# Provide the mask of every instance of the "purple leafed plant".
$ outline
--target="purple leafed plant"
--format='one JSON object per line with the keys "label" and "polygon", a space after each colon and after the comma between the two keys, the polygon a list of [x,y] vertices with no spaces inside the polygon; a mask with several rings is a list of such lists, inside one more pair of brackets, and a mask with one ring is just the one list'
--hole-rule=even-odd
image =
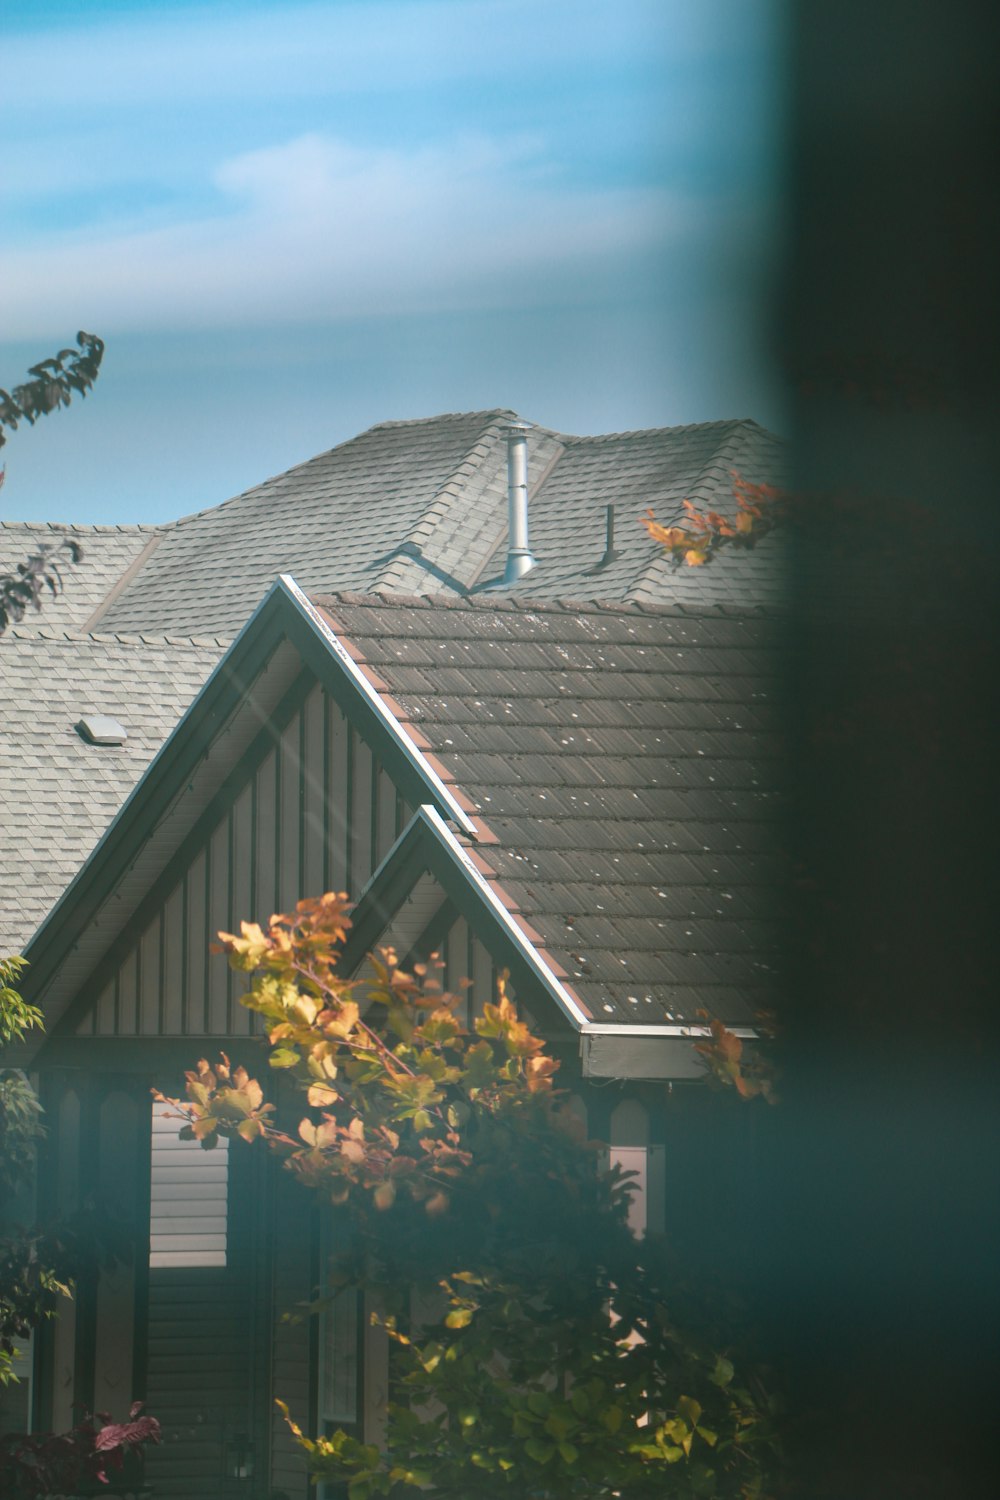
{"label": "purple leafed plant", "polygon": [[129,1453],[141,1453],[146,1444],[160,1442],[160,1425],[156,1418],[141,1414],[143,1403],[137,1402],[131,1408],[128,1421],[115,1424],[107,1413],[85,1414],[74,1428],[65,1433],[10,1434],[0,1438],[0,1493],[8,1500],[41,1500],[48,1495],[71,1495],[96,1483],[108,1484],[111,1474],[121,1470]]}

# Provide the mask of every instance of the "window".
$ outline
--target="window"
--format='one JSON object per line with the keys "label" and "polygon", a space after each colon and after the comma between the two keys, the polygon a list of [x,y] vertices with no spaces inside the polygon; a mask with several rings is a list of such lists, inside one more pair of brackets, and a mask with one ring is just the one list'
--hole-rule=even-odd
{"label": "window", "polygon": [[228,1140],[220,1140],[215,1150],[203,1151],[198,1142],[181,1140],[178,1134],[181,1124],[169,1105],[154,1101],[152,1119],[150,1239],[149,1267],[224,1267],[227,1263]]}

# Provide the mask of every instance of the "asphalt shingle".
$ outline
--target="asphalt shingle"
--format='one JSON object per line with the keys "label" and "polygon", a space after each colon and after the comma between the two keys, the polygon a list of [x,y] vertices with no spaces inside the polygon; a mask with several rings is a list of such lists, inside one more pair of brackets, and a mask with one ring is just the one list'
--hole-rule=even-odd
{"label": "asphalt shingle", "polygon": [[[130,646],[113,637],[86,637],[52,630],[47,638],[36,632],[13,630],[0,637],[0,677],[3,683],[4,712],[0,732],[0,868],[4,875],[0,907],[0,954],[20,951],[89,853],[215,664],[223,648],[216,640],[206,647],[162,641]],[[129,736],[123,747],[89,745],[74,728],[86,712],[106,713],[120,720]]]}
{"label": "asphalt shingle", "polygon": [[[756,609],[742,616],[715,608],[642,612],[637,606],[601,616],[568,605],[539,611],[526,599],[516,609],[496,612],[469,604],[444,609],[388,600],[361,603],[336,596],[321,601],[330,618],[386,684],[408,720],[419,725],[441,763],[475,805],[497,843],[479,850],[597,1019],[643,1024],[696,1019],[697,1010],[710,1007],[730,1022],[746,1020],[771,998],[787,873],[781,850],[781,642],[779,622]],[[540,670],[542,661],[575,663],[573,671]],[[408,665],[414,644],[426,667]]]}
{"label": "asphalt shingle", "polygon": [[[733,470],[753,482],[782,482],[781,444],[753,422],[718,422],[590,439],[535,428],[529,436],[531,545],[540,565],[510,591],[485,587],[502,572],[506,534],[506,410],[494,410],[381,425],[215,508],[159,528],[0,526],[0,568],[10,567],[65,528],[85,549],[61,596],[0,639],[5,717],[0,733],[0,866],[7,876],[0,908],[0,952],[23,946],[92,847],[225,648],[282,570],[314,596],[337,592],[329,608],[500,842],[484,849],[500,882],[524,911],[597,1019],[653,1022],[687,1016],[706,1004],[735,1021],[766,997],[784,873],[779,836],[782,549],[773,536],[751,551],[722,553],[706,568],[673,567],[637,523],[648,506],[666,522],[684,499],[730,511]],[[113,714],[130,732],[122,749],[86,746],[72,727],[87,710]],[[616,507],[615,557],[602,567],[607,505]]]}

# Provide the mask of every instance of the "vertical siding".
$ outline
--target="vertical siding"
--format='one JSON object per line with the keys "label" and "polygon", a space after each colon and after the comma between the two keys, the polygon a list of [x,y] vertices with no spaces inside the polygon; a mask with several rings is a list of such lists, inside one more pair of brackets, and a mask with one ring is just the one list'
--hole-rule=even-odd
{"label": "vertical siding", "polygon": [[[97,1288],[95,1365],[94,1374],[94,1410],[109,1411],[116,1420],[126,1420],[134,1394],[132,1387],[136,1264],[132,1261],[101,1268]],[[105,1097],[100,1106],[98,1147],[100,1196],[118,1222],[132,1226],[135,1219],[135,1196],[133,1192],[139,1157],[147,1145],[145,1122],[139,1119],[139,1108],[149,1109],[132,1095],[116,1090]]]}
{"label": "vertical siding", "polygon": [[[56,1138],[55,1207],[58,1212],[68,1214],[78,1206],[80,1193],[79,1170],[79,1141],[81,1122],[81,1107],[79,1095],[74,1089],[67,1089],[62,1095],[58,1108]],[[63,1433],[73,1425],[74,1373],[76,1346],[76,1308],[67,1300],[61,1298],[53,1332],[52,1403],[52,1429]]]}
{"label": "vertical siding", "polygon": [[275,857],[276,828],[275,788],[277,784],[277,751],[272,751],[258,769],[255,777],[256,793],[255,846],[254,850],[256,902],[254,914],[258,920],[265,921],[277,910],[276,861]]}
{"label": "vertical siding", "polygon": [[140,1028],[143,1034],[158,1034],[160,1030],[160,1002],[161,994],[160,973],[161,951],[161,919],[158,914],[148,926],[139,943],[138,960],[140,979],[138,996]]}
{"label": "vertical siding", "polygon": [[[230,930],[230,817],[226,815],[212,833],[207,850],[207,910],[209,945],[219,930]],[[223,955],[209,953],[206,1028],[209,1034],[226,1035],[228,1014],[228,965]]]}
{"label": "vertical siding", "polygon": [[466,1023],[469,1018],[469,1008],[471,1001],[470,986],[462,982],[471,979],[469,962],[470,954],[469,930],[465,919],[459,918],[447,935],[447,944],[443,955],[446,960],[445,980],[447,989],[462,997],[462,1004],[457,1013]]}
{"label": "vertical siding", "polygon": [[353,752],[350,797],[351,855],[347,889],[352,898],[356,898],[373,868],[372,820],[373,757],[365,742],[356,734],[352,734]]}
{"label": "vertical siding", "polygon": [[317,895],[326,891],[325,878],[326,777],[325,756],[326,708],[323,692],[317,688],[304,703],[302,713],[301,753],[303,768],[303,807],[302,894]]}
{"label": "vertical siding", "polygon": [[[160,907],[147,918],[141,934],[114,974],[104,977],[94,1003],[77,1025],[78,1035],[240,1036],[253,1030],[253,1020],[238,1002],[246,981],[230,970],[223,956],[208,953],[219,930],[235,930],[242,919],[266,922],[273,912],[290,909],[302,897],[346,888],[355,898],[412,814],[392,780],[331,698],[316,686],[256,766],[248,767],[246,782],[215,821]],[[467,938],[456,938],[456,975],[466,972],[461,954],[468,949]],[[481,973],[476,981],[484,999],[491,992]]]}
{"label": "vertical siding", "polygon": [[349,823],[347,801],[348,773],[352,732],[336,704],[327,700],[327,748],[326,761],[328,876],[326,883],[330,889],[337,891],[346,889],[349,851]]}
{"label": "vertical siding", "polygon": [[180,1034],[183,1030],[184,951],[185,931],[184,888],[183,883],[175,888],[165,904],[162,920],[163,954],[162,978],[163,988],[161,1008],[162,1016],[162,1031],[166,1034]]}
{"label": "vertical siding", "polygon": [[185,923],[184,944],[185,976],[182,1029],[184,1034],[194,1034],[207,1031],[207,983],[209,947],[206,892],[207,888],[206,852],[200,851],[195,857],[185,877]]}
{"label": "vertical siding", "polygon": [[278,748],[278,787],[277,791],[278,823],[276,875],[278,895],[278,909],[285,911],[291,909],[300,897],[300,809],[301,769],[299,749],[300,743],[300,721],[297,715],[282,734]]}

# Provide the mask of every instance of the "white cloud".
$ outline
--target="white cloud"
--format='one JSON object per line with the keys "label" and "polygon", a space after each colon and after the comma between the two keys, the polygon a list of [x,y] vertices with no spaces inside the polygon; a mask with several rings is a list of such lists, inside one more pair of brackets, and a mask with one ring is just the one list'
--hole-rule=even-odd
{"label": "white cloud", "polygon": [[212,175],[218,201],[213,214],[172,226],[147,229],[95,227],[0,255],[0,285],[17,290],[0,315],[7,337],[35,336],[82,324],[108,333],[125,329],[214,326],[507,304],[566,289],[600,267],[612,275],[617,264],[704,225],[706,209],[650,189],[576,188],[558,181],[533,143],[462,139],[434,148],[366,149],[312,132],[281,145],[245,153],[220,163]]}

